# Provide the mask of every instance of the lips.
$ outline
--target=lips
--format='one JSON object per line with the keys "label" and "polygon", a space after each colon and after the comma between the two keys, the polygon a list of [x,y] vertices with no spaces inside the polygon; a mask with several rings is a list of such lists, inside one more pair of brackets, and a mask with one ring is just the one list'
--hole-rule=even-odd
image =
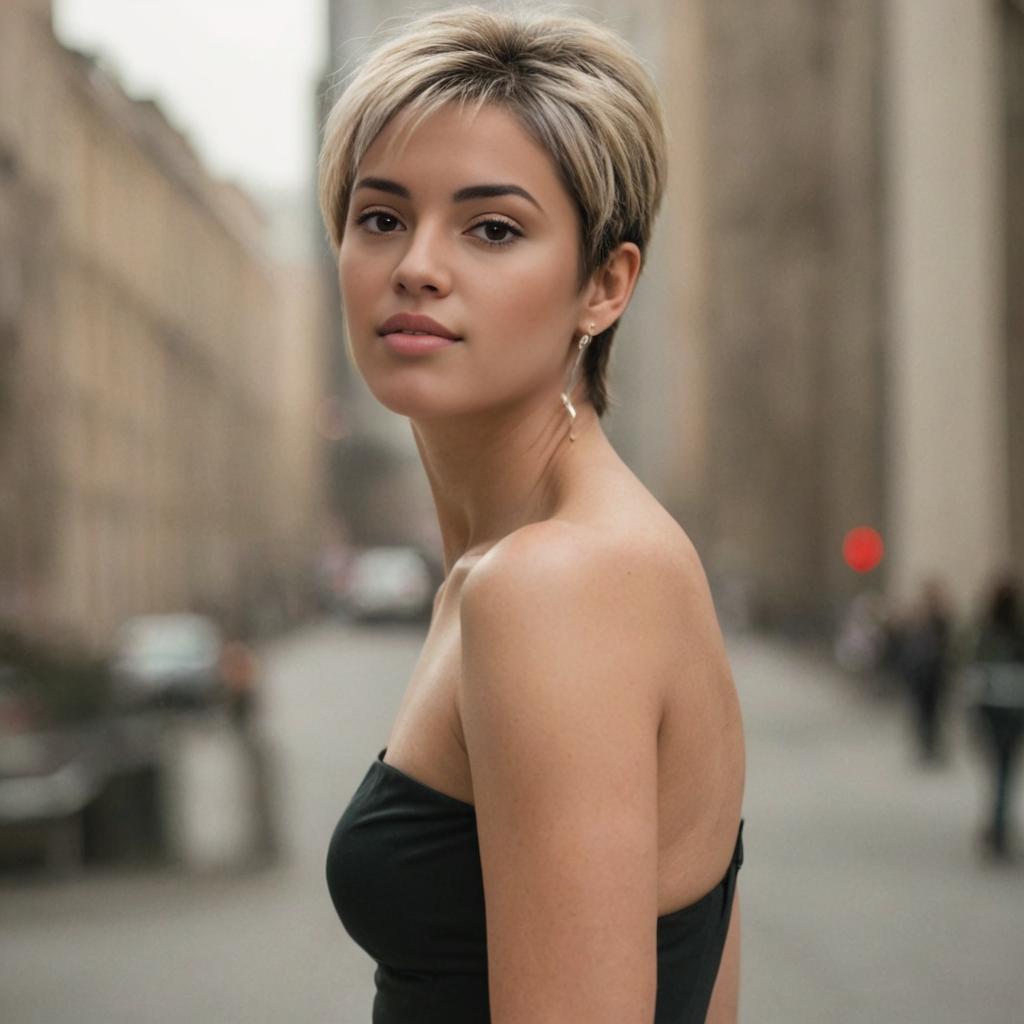
{"label": "lips", "polygon": [[378,334],[383,335],[402,332],[421,332],[425,334],[456,341],[461,340],[460,336],[436,321],[426,316],[406,313],[401,313],[388,318],[378,329]]}

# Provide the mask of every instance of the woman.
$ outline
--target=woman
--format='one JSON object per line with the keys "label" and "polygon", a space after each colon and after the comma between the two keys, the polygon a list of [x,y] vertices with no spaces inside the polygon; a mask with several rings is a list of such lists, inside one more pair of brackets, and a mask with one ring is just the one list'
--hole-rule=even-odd
{"label": "woman", "polygon": [[741,820],[745,759],[740,709],[701,562],[684,532],[621,461],[602,431],[609,346],[634,290],[663,188],[665,148],[659,103],[648,74],[617,35],[583,20],[462,8],[426,16],[377,50],[357,70],[326,122],[319,198],[338,261],[351,357],[377,400],[410,422],[437,508],[446,569],[425,643],[389,738],[336,827],[326,864],[330,893],[347,932],[376,960],[375,1024],[651,1024],[736,1020],[740,931],[734,880],[742,859]]}

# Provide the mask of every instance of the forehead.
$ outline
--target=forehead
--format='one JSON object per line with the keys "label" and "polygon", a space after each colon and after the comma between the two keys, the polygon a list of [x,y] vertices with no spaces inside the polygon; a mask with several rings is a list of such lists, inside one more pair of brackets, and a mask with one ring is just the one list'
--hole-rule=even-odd
{"label": "forehead", "polygon": [[530,135],[515,114],[496,105],[485,105],[477,111],[464,110],[450,103],[426,117],[410,133],[409,128],[419,115],[408,110],[399,111],[385,126],[368,149],[358,168],[359,175],[376,175],[396,178],[415,192],[417,181],[427,188],[433,183],[454,187],[481,182],[512,182],[526,188],[536,196],[539,190],[552,199],[559,193],[566,202],[569,198],[562,184],[556,165],[547,150]]}

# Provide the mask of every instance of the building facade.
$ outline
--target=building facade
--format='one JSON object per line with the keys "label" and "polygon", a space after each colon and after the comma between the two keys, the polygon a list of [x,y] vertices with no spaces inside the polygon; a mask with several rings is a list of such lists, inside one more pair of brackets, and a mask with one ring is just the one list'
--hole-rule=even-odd
{"label": "building facade", "polygon": [[[877,3],[818,4],[801,0],[774,0],[765,4],[692,2],[665,5],[664,91],[670,107],[674,185],[662,232],[674,246],[665,283],[676,301],[667,318],[684,359],[677,380],[675,434],[681,444],[668,499],[692,535],[718,592],[743,596],[738,614],[781,629],[820,630],[863,582],[842,561],[843,537],[859,524],[885,531],[884,468],[885,433],[882,238],[882,140],[878,121],[881,50]],[[668,39],[680,44],[682,59],[670,60]]]}
{"label": "building facade", "polygon": [[904,0],[884,5],[889,56],[886,79],[887,265],[890,269],[887,384],[890,397],[887,494],[893,555],[888,582],[893,595],[908,597],[927,575],[946,579],[960,607],[967,611],[995,572],[1012,565],[1024,571],[1024,551],[1019,543],[1023,508],[1012,499],[1024,474],[1021,448],[1012,444],[1021,404],[1007,374],[1021,348],[1020,324],[1012,320],[1019,301],[1014,293],[1011,255],[1020,247],[1020,217],[1012,214],[1022,186],[1012,164],[1013,80],[1022,61],[1020,5],[1003,0],[966,3],[947,0],[927,7]]}
{"label": "building facade", "polygon": [[186,142],[152,102],[132,100],[94,60],[63,48],[54,37],[48,3],[17,0],[0,10],[0,235],[5,254],[0,286],[0,461],[0,609],[7,624],[46,637],[62,635],[97,651],[107,648],[118,623],[133,613],[192,609],[213,611],[239,626],[260,596],[300,586],[317,550],[322,512],[319,447],[315,432],[317,334],[284,318],[276,272],[265,255],[263,215],[239,189],[209,177]]}

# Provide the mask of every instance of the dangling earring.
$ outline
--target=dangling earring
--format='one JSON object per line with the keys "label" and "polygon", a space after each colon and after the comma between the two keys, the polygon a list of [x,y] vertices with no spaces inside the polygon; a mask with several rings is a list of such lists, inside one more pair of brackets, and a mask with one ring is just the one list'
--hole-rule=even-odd
{"label": "dangling earring", "polygon": [[569,381],[565,390],[561,395],[561,400],[570,417],[570,429],[569,438],[573,442],[576,438],[573,432],[573,428],[576,417],[576,411],[571,400],[572,393],[578,381],[579,369],[587,346],[591,340],[595,325],[591,323],[590,328],[591,334],[583,334],[579,340],[578,345],[579,351],[571,371]]}

